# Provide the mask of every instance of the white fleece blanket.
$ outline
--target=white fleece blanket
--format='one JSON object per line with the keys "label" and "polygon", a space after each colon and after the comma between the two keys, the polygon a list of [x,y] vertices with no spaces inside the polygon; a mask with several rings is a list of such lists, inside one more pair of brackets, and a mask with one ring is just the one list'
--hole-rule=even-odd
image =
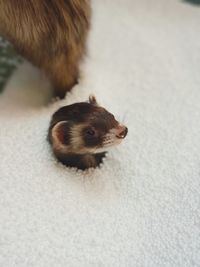
{"label": "white fleece blanket", "polygon": [[[21,66],[7,85],[5,92],[0,97],[0,249],[0,267],[53,267],[126,266],[147,267],[200,266],[200,8],[180,0],[94,0],[93,5],[93,20],[89,43],[88,55],[82,67],[82,74],[80,82],[64,100],[47,105],[50,96],[48,83],[39,72],[26,64]],[[111,151],[101,169],[91,170],[85,173],[71,170],[56,162],[46,140],[48,126],[51,115],[60,106],[87,99],[90,93],[94,93],[100,103],[112,112],[128,126],[130,132],[122,144]]]}

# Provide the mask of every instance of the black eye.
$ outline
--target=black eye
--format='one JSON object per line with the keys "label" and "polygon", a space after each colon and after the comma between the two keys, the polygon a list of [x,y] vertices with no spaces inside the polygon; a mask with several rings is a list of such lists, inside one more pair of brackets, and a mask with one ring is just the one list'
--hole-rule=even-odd
{"label": "black eye", "polygon": [[87,135],[90,136],[94,136],[95,135],[95,131],[92,129],[88,129],[86,132]]}

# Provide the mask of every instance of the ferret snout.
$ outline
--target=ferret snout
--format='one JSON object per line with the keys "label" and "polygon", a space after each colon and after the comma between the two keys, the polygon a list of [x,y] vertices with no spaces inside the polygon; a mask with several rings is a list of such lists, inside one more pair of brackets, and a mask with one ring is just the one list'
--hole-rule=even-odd
{"label": "ferret snout", "polygon": [[122,139],[124,139],[126,136],[128,132],[128,128],[122,125],[119,125],[116,132],[116,137]]}

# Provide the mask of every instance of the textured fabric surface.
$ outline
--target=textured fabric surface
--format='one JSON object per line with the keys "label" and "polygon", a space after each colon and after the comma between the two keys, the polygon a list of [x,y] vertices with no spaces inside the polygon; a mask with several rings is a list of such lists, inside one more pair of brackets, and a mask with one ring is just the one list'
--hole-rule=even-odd
{"label": "textured fabric surface", "polygon": [[[1,154],[0,167],[0,266],[13,267],[36,267],[122,266],[147,267],[200,266],[200,74],[200,37],[199,33],[200,17],[200,9],[183,1],[173,0],[106,0],[95,0],[93,4],[94,15],[89,42],[88,55],[83,65],[80,82],[65,99],[46,105],[50,96],[48,83],[39,72],[26,64],[21,66],[13,76],[0,98],[0,150]],[[129,134],[121,145],[110,151],[101,169],[79,172],[67,168],[56,162],[46,141],[46,136],[50,117],[57,108],[63,105],[87,99],[90,93],[94,93],[100,103],[112,112],[128,126]]]}
{"label": "textured fabric surface", "polygon": [[11,45],[0,36],[0,92],[1,92],[6,82],[12,73],[14,69],[18,66],[20,61],[22,61],[22,59],[16,54]]}

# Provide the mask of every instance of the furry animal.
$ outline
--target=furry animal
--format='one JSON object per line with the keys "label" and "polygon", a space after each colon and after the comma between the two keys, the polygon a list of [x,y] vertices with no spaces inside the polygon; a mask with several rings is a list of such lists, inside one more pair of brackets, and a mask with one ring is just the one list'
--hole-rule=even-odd
{"label": "furry animal", "polygon": [[55,95],[60,96],[61,98],[65,96],[66,91],[70,90],[77,81],[79,70],[79,64],[85,52],[86,40],[89,27],[90,15],[90,0],[10,0],[0,0],[0,33],[12,43],[18,51],[20,53],[34,64],[44,70],[52,82],[55,89]]}
{"label": "furry animal", "polygon": [[48,133],[48,139],[51,145],[56,158],[66,166],[73,167],[84,170],[91,167],[95,168],[101,164],[106,152],[107,148],[118,144],[126,137],[128,130],[127,128],[119,123],[112,114],[102,107],[98,105],[94,96],[89,96],[89,102],[82,102],[62,107],[53,114]]}

